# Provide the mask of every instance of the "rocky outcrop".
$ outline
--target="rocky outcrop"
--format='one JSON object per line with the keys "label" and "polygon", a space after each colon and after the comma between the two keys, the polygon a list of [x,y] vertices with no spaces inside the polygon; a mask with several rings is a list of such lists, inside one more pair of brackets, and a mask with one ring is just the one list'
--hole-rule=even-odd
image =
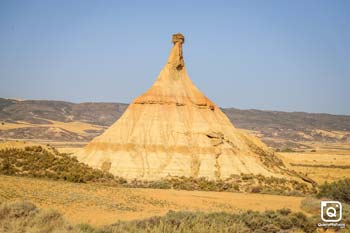
{"label": "rocky outcrop", "polygon": [[167,176],[181,176],[204,177],[212,179],[226,178],[234,174],[248,173],[279,176],[284,176],[278,167],[282,164],[273,164],[267,166],[268,161],[275,161],[274,156],[263,143],[256,138],[250,136],[235,128],[223,112],[210,100],[197,89],[188,76],[183,58],[182,47],[184,40],[183,34],[174,34],[173,39],[173,46],[167,63],[160,73],[156,81],[148,91],[134,100],[120,118],[108,129],[89,143],[77,157],[82,161],[96,168],[107,170],[116,175],[131,179],[135,178],[152,180]]}

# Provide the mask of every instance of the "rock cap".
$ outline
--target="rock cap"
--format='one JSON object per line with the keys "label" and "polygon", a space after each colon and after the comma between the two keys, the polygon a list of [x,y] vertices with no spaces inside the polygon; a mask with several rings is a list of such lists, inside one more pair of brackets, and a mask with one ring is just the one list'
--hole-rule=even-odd
{"label": "rock cap", "polygon": [[184,44],[185,40],[184,36],[180,33],[176,33],[178,34],[173,34],[172,37],[172,42],[175,44],[179,42],[180,44]]}

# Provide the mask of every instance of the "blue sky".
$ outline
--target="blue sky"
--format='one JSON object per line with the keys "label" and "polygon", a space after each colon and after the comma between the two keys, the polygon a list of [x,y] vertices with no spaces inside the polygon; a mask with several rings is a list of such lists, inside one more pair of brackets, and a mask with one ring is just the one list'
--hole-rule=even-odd
{"label": "blue sky", "polygon": [[1,0],[0,5],[0,97],[32,99],[51,99],[78,102],[129,102],[149,88],[166,62],[171,46],[171,34],[181,32],[185,35],[184,55],[188,73],[195,84],[210,98],[220,106],[247,109],[263,109],[289,111],[321,112],[350,115],[350,1],[297,0],[289,1],[282,0],[268,1],[142,1],[31,1]]}

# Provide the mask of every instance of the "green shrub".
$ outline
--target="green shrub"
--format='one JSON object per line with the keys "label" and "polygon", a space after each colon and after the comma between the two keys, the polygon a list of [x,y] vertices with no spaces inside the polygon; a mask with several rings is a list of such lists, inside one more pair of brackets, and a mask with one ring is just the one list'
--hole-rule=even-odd
{"label": "green shrub", "polygon": [[252,186],[251,192],[254,193],[260,193],[262,191],[262,187],[260,186],[254,186],[253,188]]}
{"label": "green shrub", "polygon": [[118,185],[120,181],[125,184],[125,180],[114,176],[112,174],[96,169],[94,169],[85,164],[78,161],[77,158],[65,153],[60,153],[55,149],[46,149],[40,146],[27,146],[23,149],[13,148],[0,150],[0,174],[8,175],[31,176],[31,177],[46,178],[58,180],[66,180],[66,181],[79,183],[96,182]]}
{"label": "green shrub", "polygon": [[0,174],[7,175],[12,175],[16,173],[16,169],[12,163],[11,162],[9,158],[7,157],[8,158],[3,158],[3,159],[0,165]]}
{"label": "green shrub", "polygon": [[41,210],[36,208],[36,206],[28,202],[16,202],[14,203],[3,203],[0,207],[0,232],[12,233],[23,232],[35,232],[40,233],[45,232],[61,232],[68,233],[73,232],[73,226],[69,225],[64,219],[61,214],[54,210]]}
{"label": "green shrub", "polygon": [[319,187],[319,191],[317,195],[320,198],[324,197],[343,202],[348,203],[350,204],[350,179],[346,177],[346,179],[341,180],[330,183],[327,183],[327,182]]}
{"label": "green shrub", "polygon": [[[320,208],[320,203],[322,200],[314,198],[309,197],[302,200],[301,205],[302,210],[303,210],[309,214],[312,214],[314,219],[319,220]],[[342,203],[342,223],[346,223],[345,224],[347,228],[350,224],[350,205],[346,203]],[[295,220],[294,218],[290,219],[294,222],[295,221],[303,222],[305,218],[308,218],[305,216],[299,216],[299,220]],[[292,216],[297,214],[298,213],[293,213]],[[347,231],[339,231],[342,232],[349,232]],[[346,229],[344,230],[349,230],[347,229]]]}
{"label": "green shrub", "polygon": [[147,219],[130,221],[120,221],[111,225],[95,228],[87,224],[79,224],[75,226],[67,223],[59,212],[52,210],[45,210],[37,209],[33,204],[26,202],[9,203],[0,205],[0,232],[38,232],[86,233],[137,233],[146,232],[159,233],[164,232],[171,233],[184,232],[188,233],[217,232],[221,233],[228,232],[236,233],[263,232],[314,232],[316,229],[316,223],[314,219],[306,216],[302,213],[293,213],[287,209],[275,211],[255,212],[257,211],[246,211],[239,213],[213,212],[215,213],[191,212],[182,211],[178,212],[170,211],[165,215],[160,217],[152,217]]}
{"label": "green shrub", "polygon": [[291,210],[287,208],[282,208],[284,209],[277,210],[277,213],[282,214],[280,215],[286,216],[290,214],[291,212]]}
{"label": "green shrub", "polygon": [[316,226],[312,219],[307,217],[299,219],[294,223],[291,219],[297,217],[290,213],[289,212],[286,216],[274,211],[261,212],[249,211],[233,214],[222,212],[215,213],[189,212],[175,212],[171,211],[163,217],[153,217],[148,219],[125,222],[121,221],[113,225],[102,228],[99,232],[109,233],[126,232],[167,232],[171,233],[180,232],[190,232],[194,233],[211,232],[271,232],[283,232],[283,230],[293,230],[287,232],[295,232],[298,230],[305,232],[315,232]]}
{"label": "green shrub", "polygon": [[245,181],[250,180],[251,180],[255,177],[254,176],[253,174],[243,174],[242,172],[241,177],[241,179]]}
{"label": "green shrub", "polygon": [[24,216],[28,216],[31,214],[36,212],[36,210],[37,210],[35,205],[29,202],[21,201],[23,202],[7,203],[1,204],[0,209],[0,219],[9,218],[16,218]]}
{"label": "green shrub", "polygon": [[83,223],[81,224],[79,224],[75,227],[82,233],[94,233],[95,231],[95,229],[91,226],[89,224]]}
{"label": "green shrub", "polygon": [[282,152],[289,153],[294,152],[296,151],[290,148],[285,148],[280,151]]}
{"label": "green shrub", "polygon": [[165,181],[154,181],[156,182],[152,182],[149,186],[150,188],[161,189],[169,189],[171,188],[171,184]]}

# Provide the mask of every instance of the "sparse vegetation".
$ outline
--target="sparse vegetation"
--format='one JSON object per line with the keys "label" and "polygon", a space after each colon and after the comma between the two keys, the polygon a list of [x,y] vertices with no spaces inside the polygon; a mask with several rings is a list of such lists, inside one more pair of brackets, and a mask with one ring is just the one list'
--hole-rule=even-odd
{"label": "sparse vegetation", "polygon": [[27,202],[17,202],[13,203],[4,203],[0,205],[0,232],[8,233],[27,232],[31,232],[36,233],[43,232],[47,233],[54,232],[72,232],[73,227],[67,223],[64,219],[61,214],[56,211],[52,210],[41,210],[37,208],[34,204]]}
{"label": "sparse vegetation", "polygon": [[[319,216],[320,212],[320,204],[321,200],[313,197],[306,197],[301,203],[301,209],[311,215],[318,216]],[[334,231],[331,230],[330,232],[333,232],[338,230],[338,232],[349,232],[350,220],[350,205],[343,202],[342,203],[342,218],[341,223],[345,223],[346,226],[345,229],[341,229],[333,228]]]}
{"label": "sparse vegetation", "polygon": [[42,232],[49,233],[53,232],[72,233],[133,233],[150,232],[154,233],[163,232],[171,233],[184,232],[194,233],[211,232],[248,232],[314,232],[316,229],[315,219],[304,215],[303,213],[293,213],[288,209],[283,209],[275,211],[255,212],[257,211],[246,211],[238,213],[232,213],[218,212],[214,213],[192,212],[178,212],[170,211],[165,216],[159,217],[152,217],[144,220],[128,221],[120,221],[114,224],[102,227],[95,228],[87,224],[72,225],[65,220],[59,212],[52,210],[43,210],[39,209],[34,205],[28,202],[19,202],[15,203],[3,203],[0,207],[0,231],[5,233],[22,232]]}
{"label": "sparse vegetation", "polygon": [[290,153],[295,152],[296,152],[296,151],[290,148],[283,148],[283,150],[282,148],[280,152]]}
{"label": "sparse vegetation", "polygon": [[306,183],[302,183],[295,180],[288,180],[284,178],[270,177],[266,177],[262,175],[246,174],[239,175],[233,175],[229,178],[224,180],[209,180],[205,178],[177,177],[172,177],[164,178],[158,181],[146,181],[134,180],[126,184],[127,187],[146,188],[176,189],[183,190],[219,191],[220,192],[224,191],[229,192],[244,192],[286,195],[291,195],[298,196],[308,194],[316,193],[316,189],[307,185]]}
{"label": "sparse vegetation", "polygon": [[145,232],[248,232],[293,232],[297,231],[308,232],[313,232],[316,227],[313,219],[307,217],[301,213],[292,213],[286,209],[275,211],[270,211],[262,212],[248,211],[236,214],[231,214],[223,212],[215,213],[206,213],[198,212],[194,213],[188,212],[170,212],[166,215],[162,217],[155,217],[140,221],[124,222],[119,222],[110,226],[103,228],[103,232],[119,233],[120,232]]}
{"label": "sparse vegetation", "polygon": [[294,163],[290,163],[291,166],[307,167],[318,168],[325,168],[346,169],[350,169],[350,165],[336,165],[330,164],[332,165],[316,164],[306,164]]}
{"label": "sparse vegetation", "polygon": [[83,183],[92,182],[98,182],[110,184],[115,184],[122,183],[123,179],[116,178],[110,174],[97,169],[94,169],[85,164],[79,162],[76,158],[64,153],[59,153],[55,148],[45,149],[40,146],[31,146],[23,149],[13,148],[0,150],[0,174],[9,175],[27,176],[31,177],[46,178],[57,180],[63,180],[71,182]]}
{"label": "sparse vegetation", "polygon": [[53,179],[54,180],[64,180],[70,182],[82,183],[95,182],[110,185],[115,185],[127,187],[138,188],[172,189],[185,190],[240,192],[267,193],[271,194],[292,195],[302,195],[316,192],[313,188],[309,187],[306,183],[302,183],[295,180],[288,180],[284,178],[271,177],[267,177],[260,175],[247,174],[233,175],[229,178],[224,180],[209,180],[203,177],[198,178],[186,177],[168,177],[155,181],[149,181],[133,180],[128,182],[122,178],[116,177],[105,171],[92,168],[85,164],[79,162],[76,158],[64,153],[60,153],[54,148],[46,149],[40,146],[28,146],[23,149],[13,148],[0,150],[0,174],[9,175],[27,176],[32,177]]}
{"label": "sparse vegetation", "polygon": [[270,151],[266,151],[262,149],[256,145],[252,143],[250,143],[249,146],[256,154],[258,154],[261,161],[265,166],[270,167],[284,167],[284,165],[283,161],[279,158],[277,157],[275,153]]}

